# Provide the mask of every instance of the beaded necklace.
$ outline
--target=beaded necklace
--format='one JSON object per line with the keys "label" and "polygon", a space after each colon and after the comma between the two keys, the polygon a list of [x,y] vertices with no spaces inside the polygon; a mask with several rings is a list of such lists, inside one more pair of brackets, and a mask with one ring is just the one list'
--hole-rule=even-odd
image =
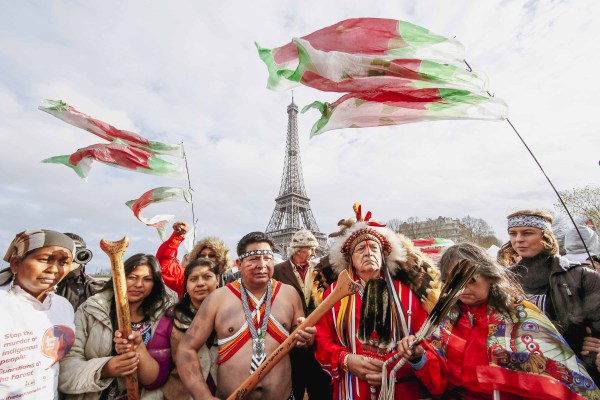
{"label": "beaded necklace", "polygon": [[[267,287],[266,294],[265,292],[259,301],[252,293],[248,292],[242,281],[241,284],[240,290],[241,294],[241,299],[248,327],[252,336],[253,348],[250,369],[250,373],[251,375],[266,358],[265,345],[264,344],[267,326],[270,314],[271,306],[271,297],[272,295],[270,283]],[[250,295],[256,304],[255,309],[258,323],[260,324],[261,320],[260,311],[262,305],[266,300],[266,306],[262,322],[258,330],[256,329],[251,311],[250,312],[248,297]]]}

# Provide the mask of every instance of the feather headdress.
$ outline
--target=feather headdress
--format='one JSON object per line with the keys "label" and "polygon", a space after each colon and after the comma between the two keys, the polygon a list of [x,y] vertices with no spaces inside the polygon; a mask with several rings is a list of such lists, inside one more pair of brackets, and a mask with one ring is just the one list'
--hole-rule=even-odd
{"label": "feather headdress", "polygon": [[342,220],[337,224],[343,229],[336,235],[337,239],[332,245],[329,252],[329,260],[336,274],[344,270],[352,270],[351,258],[354,248],[360,242],[368,239],[377,241],[380,245],[382,252],[382,256],[392,278],[399,280],[406,285],[419,297],[425,308],[429,312],[437,301],[440,287],[439,278],[439,272],[427,258],[424,254],[414,247],[410,240],[386,227],[386,225],[371,220],[372,214],[368,211],[363,219],[361,204],[355,202],[353,208],[357,219]]}

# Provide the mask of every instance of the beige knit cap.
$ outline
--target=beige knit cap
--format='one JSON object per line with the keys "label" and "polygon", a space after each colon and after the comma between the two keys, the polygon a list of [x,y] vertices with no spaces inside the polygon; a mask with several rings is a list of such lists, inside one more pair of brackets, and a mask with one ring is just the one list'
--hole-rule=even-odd
{"label": "beige knit cap", "polygon": [[320,245],[312,232],[304,228],[302,228],[295,233],[289,246],[293,248],[310,247],[317,247]]}

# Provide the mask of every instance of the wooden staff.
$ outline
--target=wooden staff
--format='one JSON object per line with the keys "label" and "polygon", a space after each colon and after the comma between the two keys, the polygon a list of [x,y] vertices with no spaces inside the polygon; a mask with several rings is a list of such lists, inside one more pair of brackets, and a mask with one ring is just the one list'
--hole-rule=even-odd
{"label": "wooden staff", "polygon": [[[115,242],[111,242],[104,239],[100,240],[100,248],[109,256],[111,263],[111,268],[115,297],[115,306],[117,314],[118,328],[124,338],[128,338],[132,334],[130,312],[127,294],[127,290],[126,279],[123,260],[123,255],[128,247],[130,239],[126,236],[120,240]],[[137,372],[124,376],[128,400],[140,400]]]}
{"label": "wooden staff", "polygon": [[347,271],[343,271],[338,277],[336,287],[332,292],[289,336],[284,342],[280,344],[254,372],[229,396],[227,400],[240,400],[245,398],[258,384],[275,365],[287,354],[291,351],[295,344],[294,336],[299,330],[313,326],[341,299],[357,292],[359,287],[351,278]]}

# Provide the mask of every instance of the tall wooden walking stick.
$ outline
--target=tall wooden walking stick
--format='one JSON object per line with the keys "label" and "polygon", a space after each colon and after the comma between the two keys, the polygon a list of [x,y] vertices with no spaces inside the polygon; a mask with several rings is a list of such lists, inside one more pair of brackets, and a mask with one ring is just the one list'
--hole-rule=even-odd
{"label": "tall wooden walking stick", "polygon": [[351,278],[347,271],[343,271],[339,276],[335,288],[329,296],[290,334],[288,338],[275,349],[266,359],[226,400],[240,400],[245,398],[258,384],[275,365],[287,354],[291,351],[294,346],[295,342],[293,338],[298,331],[315,325],[339,300],[358,291],[358,286]]}
{"label": "tall wooden walking stick", "polygon": [[[108,241],[103,238],[100,242],[100,248],[108,255],[111,262],[111,268],[115,297],[115,303],[117,315],[118,329],[125,338],[132,334],[130,312],[127,294],[127,290],[123,259],[123,255],[128,247],[130,239],[126,236],[120,240],[115,242]],[[139,389],[137,375],[137,371],[125,376],[124,377],[128,400],[139,400]]]}

